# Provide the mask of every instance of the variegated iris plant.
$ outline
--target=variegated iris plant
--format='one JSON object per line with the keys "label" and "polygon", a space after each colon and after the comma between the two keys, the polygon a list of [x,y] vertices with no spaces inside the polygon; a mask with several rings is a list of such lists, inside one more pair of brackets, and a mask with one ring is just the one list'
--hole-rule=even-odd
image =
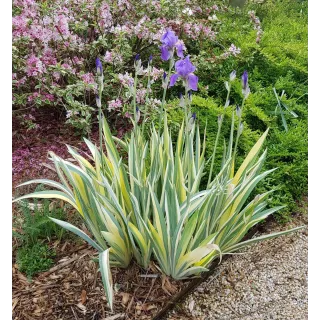
{"label": "variegated iris plant", "polygon": [[[267,135],[267,130],[259,139],[237,171],[234,170],[237,143],[241,126],[240,119],[236,143],[233,143],[234,127],[234,117],[232,121],[229,144],[225,149],[220,172],[211,179],[214,156],[210,160],[212,164],[206,190],[200,189],[206,163],[205,155],[206,135],[201,139],[199,127],[190,111],[190,105],[185,103],[185,119],[182,124],[176,141],[172,140],[165,111],[163,112],[161,130],[152,126],[148,138],[136,120],[130,136],[124,141],[112,136],[106,120],[100,118],[101,138],[99,148],[89,141],[85,141],[91,153],[90,159],[86,159],[74,149],[68,146],[71,156],[76,160],[77,164],[64,160],[51,152],[50,155],[61,183],[45,179],[29,181],[23,184],[40,183],[51,186],[54,190],[36,192],[21,197],[15,201],[30,198],[54,198],[61,199],[69,203],[78,211],[93,237],[67,222],[53,219],[56,223],[80,236],[98,251],[101,274],[111,309],[113,298],[110,266],[127,267],[133,257],[143,268],[147,269],[151,259],[155,260],[161,272],[176,279],[183,279],[206,271],[213,260],[240,249],[249,244],[293,231],[291,230],[241,242],[248,230],[253,226],[282,207],[267,209],[267,198],[272,191],[260,195],[249,201],[250,195],[257,184],[274,170],[261,172],[266,156],[266,151],[260,152]],[[120,154],[126,154],[126,162]]]}

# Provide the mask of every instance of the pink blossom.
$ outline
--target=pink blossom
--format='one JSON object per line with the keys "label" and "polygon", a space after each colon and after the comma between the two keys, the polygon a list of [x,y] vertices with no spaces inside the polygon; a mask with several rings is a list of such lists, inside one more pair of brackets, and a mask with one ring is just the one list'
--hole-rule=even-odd
{"label": "pink blossom", "polygon": [[73,61],[75,64],[82,65],[84,60],[84,59],[80,57],[80,58],[76,56],[74,58],[73,56]]}
{"label": "pink blossom", "polygon": [[256,43],[259,43],[261,41],[261,37],[263,33],[263,31],[261,25],[260,19],[256,16],[254,11],[252,10],[248,12],[248,13],[252,22],[253,22],[254,26],[254,30],[257,30],[256,37]]}
{"label": "pink blossom", "polygon": [[32,95],[28,96],[28,102],[31,102],[37,98],[41,96],[40,95],[38,92],[34,92]]}
{"label": "pink blossom", "polygon": [[124,86],[129,87],[127,86],[132,86],[134,84],[134,80],[127,72],[124,74],[119,74],[118,77],[120,81],[120,83]]}
{"label": "pink blossom", "polygon": [[57,62],[56,58],[52,49],[48,47],[46,47],[43,52],[43,57],[42,55],[41,61],[46,65],[56,65],[57,63]]}
{"label": "pink blossom", "polygon": [[33,54],[27,59],[27,64],[26,71],[28,76],[38,76],[38,75],[43,73],[45,69],[41,60]]}
{"label": "pink blossom", "polygon": [[72,70],[72,66],[68,63],[63,63],[61,66],[66,69],[68,70]]}
{"label": "pink blossom", "polygon": [[46,99],[50,101],[54,101],[54,96],[51,94],[45,94],[44,97],[44,101]]}
{"label": "pink blossom", "polygon": [[133,7],[132,6],[128,0],[118,0],[118,6],[120,10],[129,10]]}
{"label": "pink blossom", "polygon": [[137,103],[143,103],[145,102],[145,98],[147,90],[144,88],[140,88],[142,89],[137,89],[136,93],[136,97]]}
{"label": "pink blossom", "polygon": [[152,67],[152,69],[150,73],[150,75],[154,81],[156,80],[163,75],[164,70],[162,69],[157,69],[156,67]]}
{"label": "pink blossom", "polygon": [[121,100],[117,99],[116,100],[112,100],[108,102],[108,110],[109,112],[114,110],[118,110],[118,109],[122,108],[122,104]]}
{"label": "pink blossom", "polygon": [[81,75],[81,79],[87,84],[94,84],[95,82],[94,75],[91,73],[88,73]]}
{"label": "pink blossom", "polygon": [[54,17],[55,26],[58,30],[63,36],[69,36],[70,32],[69,29],[69,25],[67,16],[63,15],[59,15]]}
{"label": "pink blossom", "polygon": [[235,56],[238,56],[236,55],[240,54],[241,50],[242,49],[238,48],[233,44],[232,43],[229,49],[229,52]]}
{"label": "pink blossom", "polygon": [[52,75],[57,82],[59,80],[61,75],[60,72],[56,71],[55,70],[52,74]]}
{"label": "pink blossom", "polygon": [[25,76],[21,78],[22,79],[17,80],[16,85],[18,88],[22,85],[25,84],[26,80],[26,77]]}
{"label": "pink blossom", "polygon": [[108,63],[112,63],[113,59],[113,57],[112,52],[108,51],[107,51],[104,57],[104,61]]}
{"label": "pink blossom", "polygon": [[13,32],[14,36],[22,36],[26,31],[26,29],[28,21],[27,17],[24,16],[24,15],[20,15],[12,18],[12,22],[14,31]]}
{"label": "pink blossom", "polygon": [[113,25],[113,21],[109,5],[106,3],[104,1],[100,7],[100,12],[99,17],[101,17],[100,21],[99,22],[100,27],[104,29],[102,30],[107,30]]}

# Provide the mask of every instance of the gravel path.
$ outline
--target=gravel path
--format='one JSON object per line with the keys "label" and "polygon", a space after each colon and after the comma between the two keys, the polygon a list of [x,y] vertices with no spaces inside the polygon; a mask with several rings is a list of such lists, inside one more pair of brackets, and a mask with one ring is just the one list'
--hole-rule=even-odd
{"label": "gravel path", "polygon": [[[167,319],[184,319],[205,320],[209,319],[220,320],[304,320],[308,318],[307,310],[308,304],[307,290],[308,258],[308,245],[307,228],[288,236],[284,236],[256,244],[243,251],[244,254],[234,255],[222,263],[211,277],[197,288],[195,292],[188,296],[184,302],[175,308]],[[268,225],[266,233],[278,230],[283,230],[292,227],[307,224],[307,216],[303,214],[295,218],[293,222],[281,227],[273,223]]]}

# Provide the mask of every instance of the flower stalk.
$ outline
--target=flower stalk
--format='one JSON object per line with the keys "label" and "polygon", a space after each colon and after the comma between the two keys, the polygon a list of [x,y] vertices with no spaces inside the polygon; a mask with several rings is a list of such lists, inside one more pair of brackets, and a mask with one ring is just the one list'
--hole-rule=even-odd
{"label": "flower stalk", "polygon": [[216,153],[217,148],[223,122],[226,108],[229,106],[230,101],[229,99],[232,85],[232,81],[235,79],[236,75],[235,71],[233,71],[230,75],[230,83],[226,82],[229,85],[226,85],[227,93],[225,104],[222,115],[218,116],[218,129],[216,137],[213,151],[211,160],[211,164],[210,168],[208,181],[207,183],[207,187],[208,189],[211,182]]}
{"label": "flower stalk", "polygon": [[97,76],[98,92],[98,96],[96,97],[96,101],[98,108],[99,129],[99,141],[101,158],[102,168],[102,172],[103,170],[103,154],[102,135],[102,104],[101,106],[103,88],[104,84],[103,85],[104,77],[102,64],[99,58],[96,58],[96,68]]}

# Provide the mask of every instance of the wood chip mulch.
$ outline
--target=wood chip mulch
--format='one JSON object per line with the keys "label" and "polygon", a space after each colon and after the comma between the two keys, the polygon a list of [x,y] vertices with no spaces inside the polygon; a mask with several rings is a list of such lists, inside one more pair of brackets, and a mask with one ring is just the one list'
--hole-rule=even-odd
{"label": "wood chip mulch", "polygon": [[112,268],[112,273],[115,292],[114,299],[114,311],[111,312],[106,299],[97,262],[92,259],[97,257],[97,252],[86,245],[82,245],[74,249],[67,248],[68,255],[58,257],[57,262],[49,271],[40,274],[29,282],[25,275],[19,272],[17,264],[13,264],[12,270],[13,274],[13,290],[12,319],[17,320],[45,319],[50,320],[56,319],[97,320],[136,319],[151,319],[172,297],[188,285],[189,281],[175,281],[159,273],[154,265],[150,265],[149,270],[144,270],[134,263],[128,269]]}

